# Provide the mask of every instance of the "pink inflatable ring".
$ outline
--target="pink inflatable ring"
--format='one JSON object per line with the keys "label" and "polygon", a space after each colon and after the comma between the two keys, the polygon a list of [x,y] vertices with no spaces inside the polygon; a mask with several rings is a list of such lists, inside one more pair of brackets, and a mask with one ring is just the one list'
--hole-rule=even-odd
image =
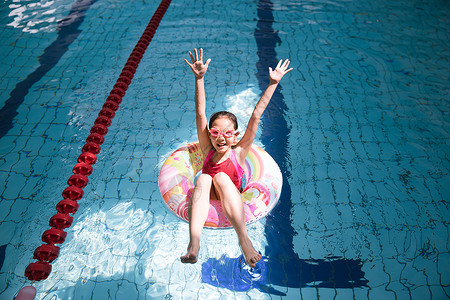
{"label": "pink inflatable ring", "polygon": [[[280,195],[282,184],[282,176],[279,167],[270,155],[258,146],[253,145],[250,150],[245,160],[243,190],[241,193],[244,206],[245,215],[247,224],[251,223],[265,216],[271,211],[278,201]],[[202,169],[203,163],[203,157],[198,142],[194,142],[182,147],[178,149],[167,158],[160,171],[158,179],[158,183],[160,191],[165,203],[170,210],[183,220],[188,221],[188,210],[190,198],[193,192],[195,179]],[[208,217],[204,226],[214,228],[226,228],[232,226],[226,217],[220,201],[211,199]]]}

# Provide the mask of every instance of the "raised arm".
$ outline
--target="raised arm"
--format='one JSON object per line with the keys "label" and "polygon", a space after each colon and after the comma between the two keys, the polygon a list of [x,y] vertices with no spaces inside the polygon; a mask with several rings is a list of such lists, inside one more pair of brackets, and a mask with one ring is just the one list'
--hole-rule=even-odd
{"label": "raised arm", "polygon": [[249,121],[245,132],[242,138],[237,145],[236,149],[239,153],[240,163],[243,163],[254,140],[259,123],[261,117],[272,97],[274,92],[280,81],[286,73],[290,72],[293,68],[288,68],[290,62],[287,58],[284,62],[280,59],[274,71],[270,66],[269,71],[270,83],[257,103],[254,109]]}
{"label": "raised arm", "polygon": [[211,144],[208,133],[206,111],[206,101],[204,83],[204,76],[208,68],[211,59],[208,59],[203,65],[203,49],[200,49],[200,54],[198,54],[197,49],[194,49],[194,56],[189,50],[189,55],[191,59],[192,63],[185,59],[184,60],[189,66],[193,72],[195,77],[195,99],[196,119],[197,133],[201,150],[202,150],[203,154],[207,154],[211,148]]}

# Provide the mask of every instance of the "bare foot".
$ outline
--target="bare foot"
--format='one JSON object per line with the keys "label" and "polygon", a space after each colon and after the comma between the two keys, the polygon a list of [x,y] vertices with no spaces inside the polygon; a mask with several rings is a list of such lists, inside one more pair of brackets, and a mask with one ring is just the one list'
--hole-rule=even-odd
{"label": "bare foot", "polygon": [[198,257],[199,247],[190,246],[192,245],[190,243],[188,247],[188,253],[183,256],[180,257],[181,262],[184,263],[189,263],[193,264],[197,262]]}
{"label": "bare foot", "polygon": [[257,262],[261,260],[262,257],[260,253],[255,250],[250,240],[248,238],[248,240],[241,243],[240,245],[246,262],[251,268],[255,267]]}

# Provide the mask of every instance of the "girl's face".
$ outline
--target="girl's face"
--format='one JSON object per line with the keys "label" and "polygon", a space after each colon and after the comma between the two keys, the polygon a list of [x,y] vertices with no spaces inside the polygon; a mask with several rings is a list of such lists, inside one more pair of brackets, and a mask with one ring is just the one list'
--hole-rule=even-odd
{"label": "girl's face", "polygon": [[[217,153],[225,154],[234,144],[236,140],[236,138],[239,133],[234,131],[234,123],[228,118],[224,117],[216,119],[213,123],[210,130],[214,134],[209,133],[210,140]],[[212,134],[217,135],[216,137]],[[227,136],[230,135],[232,136]]]}

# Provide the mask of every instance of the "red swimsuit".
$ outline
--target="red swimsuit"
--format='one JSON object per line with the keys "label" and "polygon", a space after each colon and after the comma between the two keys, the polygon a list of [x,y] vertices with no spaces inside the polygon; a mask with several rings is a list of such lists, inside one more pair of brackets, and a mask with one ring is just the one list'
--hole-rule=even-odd
{"label": "red swimsuit", "polygon": [[204,163],[202,171],[203,174],[207,174],[214,178],[217,173],[222,172],[226,173],[230,178],[238,190],[241,190],[242,179],[244,171],[237,161],[236,156],[233,150],[231,152],[228,158],[223,162],[217,164],[213,162],[211,158],[215,151],[213,148],[208,154]]}

